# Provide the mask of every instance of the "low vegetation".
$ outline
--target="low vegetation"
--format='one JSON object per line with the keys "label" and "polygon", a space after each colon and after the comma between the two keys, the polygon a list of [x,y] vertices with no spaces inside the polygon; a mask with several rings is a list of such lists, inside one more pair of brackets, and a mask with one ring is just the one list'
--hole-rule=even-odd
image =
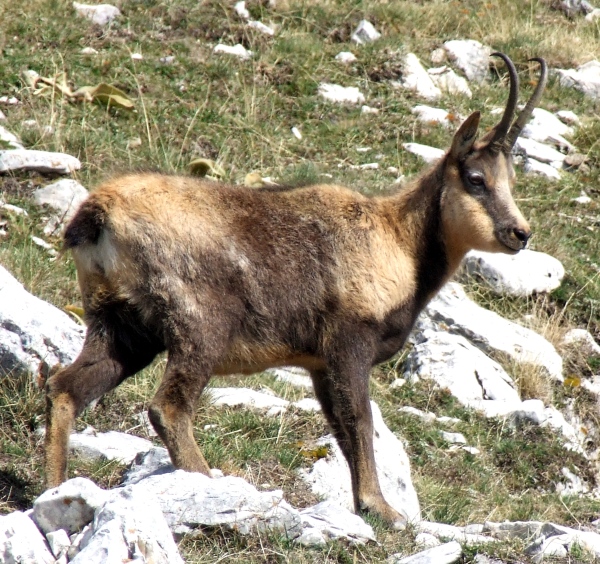
{"label": "low vegetation", "polygon": [[[417,122],[410,109],[423,101],[391,84],[400,78],[400,56],[414,51],[427,65],[431,51],[450,39],[475,39],[506,53],[517,63],[526,97],[536,79],[536,65],[526,63],[533,56],[545,57],[550,67],[573,68],[600,52],[600,23],[568,18],[545,1],[419,1],[287,0],[246,2],[252,18],[277,27],[274,38],[247,27],[228,3],[211,0],[121,0],[122,18],[103,29],[77,17],[68,0],[34,0],[0,3],[0,96],[16,96],[21,104],[1,107],[8,120],[1,122],[30,148],[67,152],[80,158],[84,167],[74,177],[90,188],[120,170],[184,171],[193,158],[208,158],[221,165],[229,182],[242,182],[250,171],[283,183],[332,180],[371,195],[393,191],[398,174],[414,175],[424,164],[401,148],[409,140],[446,148],[452,132]],[[546,520],[568,525],[588,524],[600,514],[600,502],[589,497],[558,496],[555,487],[565,466],[596,487],[596,470],[581,456],[564,449],[558,435],[533,426],[512,427],[464,409],[450,395],[423,382],[392,389],[388,385],[402,373],[402,356],[374,370],[371,390],[389,426],[405,440],[425,519],[461,525],[489,520]],[[475,281],[468,286],[471,297],[504,316],[529,323],[556,343],[567,328],[581,326],[600,336],[597,312],[600,304],[598,215],[600,135],[597,104],[551,78],[541,106],[552,111],[569,108],[583,120],[571,142],[588,157],[589,170],[565,174],[560,183],[518,173],[517,202],[534,229],[532,247],[561,259],[568,273],[561,287],[551,295],[525,299],[498,298]],[[319,455],[310,445],[327,431],[321,415],[264,417],[256,412],[219,408],[202,403],[195,432],[210,465],[247,479],[259,487],[282,488],[291,503],[301,508],[317,501],[295,473]],[[25,510],[42,490],[42,435],[45,401],[39,389],[27,379],[7,375],[0,381],[0,511]],[[43,212],[31,205],[30,194],[50,179],[31,173],[0,177],[0,199],[27,209],[28,217],[6,215],[8,235],[0,243],[0,262],[35,294],[61,308],[80,301],[71,257],[53,258],[31,242],[30,235],[42,236]],[[272,536],[250,538],[216,530],[181,541],[180,548],[188,562],[375,562],[393,553],[414,551],[414,532],[393,533],[372,519],[380,544],[354,548],[335,542],[322,549],[303,549]],[[566,349],[567,386],[552,384],[526,367],[505,365],[518,381],[521,394],[580,411],[595,445],[598,426],[597,401],[577,383],[598,371],[598,361]],[[165,366],[163,358],[85,412],[77,426],[145,434],[134,415],[147,407]],[[40,97],[27,87],[22,73],[29,68],[48,78],[64,72],[72,88],[104,82],[120,88],[134,103],[135,111],[65,100],[55,91]],[[481,109],[485,127],[497,122],[490,110],[504,106],[507,89],[496,72],[485,85],[473,86],[473,99],[446,97],[438,104],[460,117]],[[320,81],[359,87],[379,114],[362,115],[359,107],[332,105],[316,95]],[[267,388],[287,399],[300,399],[306,392],[282,384],[263,374],[244,379],[214,379],[210,385]],[[87,475],[106,488],[118,484],[124,468],[116,463],[88,465],[72,459],[70,475]],[[524,562],[522,543],[471,548],[462,561],[471,563],[479,551],[513,562]],[[460,419],[451,430],[397,411],[404,404]],[[379,42],[359,47],[350,43],[351,32],[364,17],[383,34]],[[460,431],[480,453],[452,452],[438,430]],[[243,45],[255,54],[248,62],[211,53],[218,42]],[[343,49],[355,52],[358,62],[346,67],[333,59]],[[583,212],[570,201],[583,190],[593,199]],[[359,170],[349,166],[378,161],[378,170]],[[81,55],[84,47],[95,48],[97,55]],[[591,562],[584,553],[569,562]],[[303,133],[300,141],[290,132],[293,126]],[[174,56],[173,64],[160,63],[161,57]]]}

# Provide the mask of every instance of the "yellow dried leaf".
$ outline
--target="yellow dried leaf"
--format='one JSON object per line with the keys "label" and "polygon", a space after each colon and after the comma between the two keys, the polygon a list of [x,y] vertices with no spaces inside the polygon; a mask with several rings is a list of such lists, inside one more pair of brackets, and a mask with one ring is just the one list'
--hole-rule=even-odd
{"label": "yellow dried leaf", "polygon": [[85,86],[80,88],[73,93],[73,97],[84,97],[88,100],[90,100],[104,104],[110,107],[116,107],[128,110],[134,110],[134,104],[123,91],[112,85],[104,83],[101,83],[95,87]]}
{"label": "yellow dried leaf", "polygon": [[73,304],[69,304],[64,307],[64,310],[70,313],[74,313],[76,315],[80,317],[84,317],[84,309],[81,307]]}
{"label": "yellow dried leaf", "polygon": [[329,454],[329,449],[327,445],[323,445],[317,447],[313,449],[301,449],[300,454],[304,457],[315,461],[325,457]]}
{"label": "yellow dried leaf", "polygon": [[221,178],[225,176],[225,172],[223,168],[212,160],[203,158],[196,158],[189,163],[190,174],[203,177],[206,176]]}
{"label": "yellow dried leaf", "polygon": [[252,172],[247,174],[244,181],[244,185],[248,187],[255,188],[260,188],[265,186],[265,184],[260,173],[256,172]]}
{"label": "yellow dried leaf", "polygon": [[567,387],[577,388],[577,387],[581,386],[581,378],[575,375],[571,374],[572,375],[567,376],[564,381],[564,385]]}

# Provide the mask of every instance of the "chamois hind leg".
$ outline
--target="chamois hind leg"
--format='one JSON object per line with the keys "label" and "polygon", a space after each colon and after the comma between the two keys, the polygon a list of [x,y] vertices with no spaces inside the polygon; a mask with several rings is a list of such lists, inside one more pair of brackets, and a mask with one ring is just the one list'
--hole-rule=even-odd
{"label": "chamois hind leg", "polygon": [[193,436],[193,420],[199,398],[210,378],[211,373],[200,368],[199,363],[194,361],[195,355],[170,354],[164,377],[158,390],[150,405],[148,412],[151,423],[168,449],[173,465],[177,468],[209,475],[210,469]]}
{"label": "chamois hind leg", "polygon": [[173,465],[177,468],[209,475],[210,469],[193,436],[193,422],[199,398],[211,377],[214,367],[227,349],[230,335],[227,323],[224,320],[222,325],[215,323],[209,330],[202,327],[186,327],[177,331],[177,336],[168,348],[168,361],[164,376],[157,392],[150,405],[148,412],[151,423],[168,449]]}
{"label": "chamois hind leg", "polygon": [[331,363],[330,370],[312,373],[315,392],[324,412],[350,468],[355,510],[371,512],[378,515],[396,529],[403,529],[407,522],[407,518],[389,505],[383,497],[378,480],[373,445],[373,424],[368,389],[369,366],[360,367],[360,363],[352,354],[345,359],[339,358]]}
{"label": "chamois hind leg", "polygon": [[151,363],[154,357],[165,348],[152,337],[139,329],[123,328],[124,323],[111,319],[111,325],[96,319],[90,323],[82,351],[73,364],[59,371],[50,377],[46,384],[47,407],[46,412],[45,459],[46,487],[54,487],[66,480],[69,436],[75,419],[90,402],[101,397],[106,393],[116,387],[124,380]]}

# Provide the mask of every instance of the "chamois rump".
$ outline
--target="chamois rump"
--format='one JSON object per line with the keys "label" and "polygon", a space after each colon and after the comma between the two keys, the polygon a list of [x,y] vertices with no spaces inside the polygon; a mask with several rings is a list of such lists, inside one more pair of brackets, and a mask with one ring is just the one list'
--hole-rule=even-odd
{"label": "chamois rump", "polygon": [[513,123],[519,90],[517,71],[507,55],[496,53],[506,64],[511,81],[508,102],[500,122],[478,141],[479,112],[472,113],[459,128],[445,157],[417,179],[391,196],[369,198],[341,186],[322,184],[276,191],[264,191],[181,176],[134,174],[107,181],[88,197],[65,230],[64,242],[74,255],[88,330],[83,349],[76,361],[47,380],[46,486],[58,486],[66,477],[69,435],[75,419],[86,406],[152,362],[158,352],[169,351],[164,377],[149,407],[150,421],[167,447],[174,467],[209,474],[209,467],[193,437],[192,426],[199,397],[213,374],[255,373],[274,366],[297,365],[310,371],[316,396],[349,465],[356,511],[371,511],[399,529],[405,525],[407,517],[384,501],[376,474],[368,383],[370,369],[400,351],[420,311],[457,269],[466,252],[473,249],[514,254],[525,247],[532,231],[510,195],[515,179],[510,150],[545,88],[547,69],[543,59],[535,59],[541,66],[540,78],[530,100]]}

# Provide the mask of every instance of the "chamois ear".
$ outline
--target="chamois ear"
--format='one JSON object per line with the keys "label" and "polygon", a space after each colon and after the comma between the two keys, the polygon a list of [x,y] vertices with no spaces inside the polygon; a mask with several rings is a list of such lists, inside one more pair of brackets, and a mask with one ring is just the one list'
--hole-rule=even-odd
{"label": "chamois ear", "polygon": [[457,131],[453,139],[450,154],[454,159],[461,160],[470,152],[476,139],[480,118],[480,111],[475,111],[464,121]]}

